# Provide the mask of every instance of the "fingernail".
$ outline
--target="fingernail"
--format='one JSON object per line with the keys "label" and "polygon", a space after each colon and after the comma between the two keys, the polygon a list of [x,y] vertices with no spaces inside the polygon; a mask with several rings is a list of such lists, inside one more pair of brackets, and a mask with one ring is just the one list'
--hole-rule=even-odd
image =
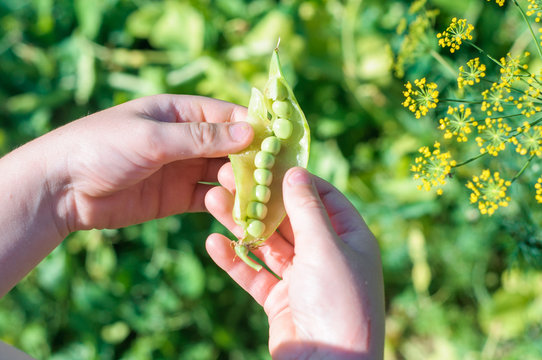
{"label": "fingernail", "polygon": [[235,123],[229,126],[230,135],[234,141],[241,142],[245,140],[250,132],[251,131],[250,126],[248,123],[241,122],[239,123]]}
{"label": "fingernail", "polygon": [[289,184],[293,186],[298,185],[304,185],[311,184],[312,180],[309,174],[306,170],[301,169],[297,169],[292,171],[289,175],[287,180]]}

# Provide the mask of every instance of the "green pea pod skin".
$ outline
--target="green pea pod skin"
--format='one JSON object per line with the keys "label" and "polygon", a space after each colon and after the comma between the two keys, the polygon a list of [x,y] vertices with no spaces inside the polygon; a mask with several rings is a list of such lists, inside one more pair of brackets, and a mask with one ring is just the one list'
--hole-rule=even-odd
{"label": "green pea pod skin", "polygon": [[[250,249],[254,249],[261,245],[267,238],[273,234],[284,218],[286,213],[283,202],[282,191],[282,184],[283,178],[288,169],[297,166],[306,167],[308,162],[310,142],[310,131],[305,117],[296,99],[281,70],[277,48],[271,58],[268,83],[263,93],[253,87],[249,104],[247,120],[254,129],[254,140],[247,148],[240,152],[229,156],[234,171],[236,189],[233,218],[245,231],[244,237],[238,241],[236,247],[246,247]],[[274,92],[271,88],[276,80],[287,89],[287,100],[293,108],[289,117],[293,127],[292,135],[281,141],[281,148],[276,156],[274,166],[270,169],[274,179],[269,187],[271,191],[271,197],[267,204],[267,216],[262,220],[265,225],[265,230],[261,236],[256,238],[247,233],[248,220],[247,211],[248,204],[254,200],[253,189],[257,185],[253,175],[255,168],[254,159],[261,146],[262,141],[269,136],[273,135],[272,125],[277,116],[272,109],[273,99],[267,96],[273,96]],[[267,117],[270,113],[271,120]],[[243,261],[248,261],[245,256]],[[244,252],[238,250],[238,254]]]}

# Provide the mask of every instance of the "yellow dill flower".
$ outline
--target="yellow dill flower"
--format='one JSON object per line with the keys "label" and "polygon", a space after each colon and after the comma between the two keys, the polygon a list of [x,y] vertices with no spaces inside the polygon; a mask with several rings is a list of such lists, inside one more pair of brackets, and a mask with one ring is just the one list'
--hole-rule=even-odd
{"label": "yellow dill flower", "polygon": [[516,152],[521,155],[542,156],[542,126],[538,125],[532,126],[527,122],[524,122],[517,130],[518,135],[511,138],[511,142],[516,146]]}
{"label": "yellow dill flower", "polygon": [[485,169],[480,176],[473,176],[472,181],[469,181],[466,185],[471,191],[470,199],[471,203],[478,203],[478,207],[481,214],[491,216],[500,207],[507,207],[511,198],[505,193],[512,182],[500,178],[499,172],[495,172],[492,177],[490,170]]}
{"label": "yellow dill flower", "polygon": [[[496,0],[496,2],[500,7],[504,6],[505,0]],[[486,1],[490,1],[492,0],[488,0]]]}
{"label": "yellow dill flower", "polygon": [[528,118],[542,110],[539,99],[538,99],[542,93],[540,88],[538,88],[538,84],[534,82],[531,77],[528,81],[530,85],[524,92],[524,95],[521,96],[516,100],[514,102],[519,110],[521,110],[521,114]]}
{"label": "yellow dill flower", "polygon": [[480,135],[475,139],[480,149],[480,153],[488,153],[494,156],[498,156],[498,153],[506,148],[506,143],[510,141],[509,136],[512,129],[509,125],[504,122],[502,118],[494,119],[496,118],[486,118],[484,123],[478,125],[477,129]]}
{"label": "yellow dill flower", "polygon": [[535,195],[535,199],[536,199],[538,203],[542,203],[542,176],[540,177],[539,177],[536,184],[535,185],[536,194]]}
{"label": "yellow dill flower", "polygon": [[449,106],[447,113],[449,115],[439,120],[440,124],[439,129],[445,131],[444,136],[445,139],[449,139],[456,137],[457,142],[466,142],[471,131],[472,133],[471,126],[477,126],[478,124],[471,115],[472,114],[471,109],[461,104],[459,107],[455,107]]}
{"label": "yellow dill flower", "polygon": [[528,5],[526,13],[527,16],[531,16],[535,15],[536,16],[535,21],[539,23],[542,17],[542,1],[540,0],[528,0],[529,5]]}
{"label": "yellow dill flower", "polygon": [[528,51],[523,54],[513,58],[509,52],[506,57],[502,57],[500,60],[501,67],[500,72],[501,73],[500,80],[500,86],[507,87],[511,87],[512,83],[520,79],[521,71],[528,69],[528,65],[522,63],[530,54]]}
{"label": "yellow dill flower", "polygon": [[429,109],[435,108],[438,102],[438,97],[439,93],[437,90],[437,83],[426,83],[426,78],[416,79],[415,82],[417,89],[413,88],[412,84],[408,81],[405,85],[406,91],[402,92],[406,98],[402,105],[414,113],[416,118],[419,118],[426,115]]}
{"label": "yellow dill flower", "polygon": [[436,187],[436,192],[439,196],[443,193],[442,186],[445,185],[447,178],[451,174],[451,170],[456,164],[456,160],[451,160],[451,156],[450,152],[441,152],[440,146],[440,142],[435,142],[433,151],[431,151],[428,146],[424,146],[419,149],[421,156],[415,157],[415,164],[411,165],[411,171],[414,172],[414,179],[421,180],[422,184],[418,185],[418,189],[428,191]]}
{"label": "yellow dill flower", "polygon": [[482,92],[483,102],[482,100],[481,110],[486,112],[489,117],[495,112],[503,112],[504,110],[502,104],[509,101],[513,100],[511,96],[505,97],[505,96],[510,93],[510,89],[507,87],[503,87],[498,83],[493,83],[490,89],[486,89],[486,90]]}
{"label": "yellow dill flower", "polygon": [[458,19],[454,17],[451,22],[447,29],[441,33],[437,33],[438,43],[443,48],[449,47],[451,53],[453,53],[460,48],[461,45],[464,40],[472,40],[471,32],[474,30],[474,26],[472,24],[468,24],[466,19]]}
{"label": "yellow dill flower", "polygon": [[479,58],[468,60],[467,65],[467,70],[463,65],[459,69],[459,75],[457,79],[459,88],[463,88],[466,84],[471,86],[475,84],[480,82],[480,78],[485,77],[486,66],[484,64],[480,64]]}

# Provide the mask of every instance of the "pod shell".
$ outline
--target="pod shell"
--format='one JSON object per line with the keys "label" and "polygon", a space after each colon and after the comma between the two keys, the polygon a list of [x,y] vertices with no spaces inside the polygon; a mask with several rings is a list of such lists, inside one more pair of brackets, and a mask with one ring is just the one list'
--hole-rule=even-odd
{"label": "pod shell", "polygon": [[288,169],[298,166],[306,167],[308,162],[310,143],[310,131],[305,117],[290,87],[285,79],[281,70],[277,48],[271,58],[268,84],[281,83],[287,90],[287,95],[284,99],[290,102],[292,109],[289,118],[293,125],[292,134],[286,139],[281,140],[280,152],[276,155],[275,163],[272,169],[273,179],[269,187],[271,191],[271,197],[266,204],[268,210],[264,221],[265,229],[260,236],[254,237],[246,231],[251,220],[247,213],[247,205],[254,200],[253,189],[257,185],[253,175],[255,170],[254,159],[261,147],[262,140],[273,135],[272,122],[268,117],[268,113],[272,113],[273,99],[265,97],[262,92],[255,88],[252,89],[246,121],[254,128],[254,140],[247,148],[240,152],[229,156],[234,171],[236,190],[233,214],[234,221],[245,230],[245,236],[238,242],[252,249],[258,247],[273,233],[283,220],[286,214],[283,202],[282,187],[283,178]]}

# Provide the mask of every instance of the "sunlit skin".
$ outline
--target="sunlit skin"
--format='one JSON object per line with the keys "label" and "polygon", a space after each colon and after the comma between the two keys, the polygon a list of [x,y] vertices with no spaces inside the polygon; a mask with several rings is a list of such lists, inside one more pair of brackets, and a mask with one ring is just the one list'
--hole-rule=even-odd
{"label": "sunlit skin", "polygon": [[[294,168],[287,173],[283,184],[285,204],[288,216],[275,234],[260,248],[253,252],[283,279],[281,281],[265,270],[257,272],[235,257],[229,239],[219,234],[212,234],[207,241],[207,249],[213,259],[221,267],[262,305],[269,318],[270,330],[269,348],[274,358],[283,359],[377,359],[382,358],[383,341],[384,337],[383,283],[378,245],[359,214],[347,199],[330,184],[300,168]],[[234,180],[230,164],[225,164],[217,176],[223,186],[212,189],[206,196],[206,205],[210,212],[236,235],[241,236],[243,231],[233,220],[231,214],[233,204]]]}
{"label": "sunlit skin", "polygon": [[[70,232],[96,228],[117,228],[177,213],[209,210],[220,220],[231,227],[232,187],[233,179],[225,155],[244,149],[252,141],[253,131],[245,122],[246,109],[240,106],[202,97],[160,95],[135,100],[75,121],[22,146],[0,159],[0,227],[2,234],[0,241],[0,297],[7,292],[63,240]],[[264,270],[258,273],[235,258],[229,240],[216,234],[209,236],[207,247],[213,259],[261,304],[269,315],[270,333],[270,353],[277,359],[302,358],[321,359],[362,358],[377,359],[382,357],[384,320],[382,272],[377,244],[361,218],[349,202],[329,184],[301,170],[285,177],[295,182],[285,182],[286,207],[289,217],[267,244],[255,252],[284,280],[280,281]],[[24,355],[0,342],[0,358],[27,359]],[[219,180],[226,188],[201,184]]]}
{"label": "sunlit skin", "polygon": [[242,140],[233,141],[230,122],[244,120],[247,109],[229,103],[201,97],[161,95],[140,99],[90,115],[51,132],[19,148],[0,159],[0,188],[0,227],[3,233],[0,243],[0,296],[4,294],[73,231],[96,228],[117,228],[178,213],[204,211],[204,195],[212,186],[199,184],[198,181],[216,182],[218,169],[226,162],[225,156],[229,153],[241,150],[249,144],[252,138],[252,129],[245,123],[236,129]]}

